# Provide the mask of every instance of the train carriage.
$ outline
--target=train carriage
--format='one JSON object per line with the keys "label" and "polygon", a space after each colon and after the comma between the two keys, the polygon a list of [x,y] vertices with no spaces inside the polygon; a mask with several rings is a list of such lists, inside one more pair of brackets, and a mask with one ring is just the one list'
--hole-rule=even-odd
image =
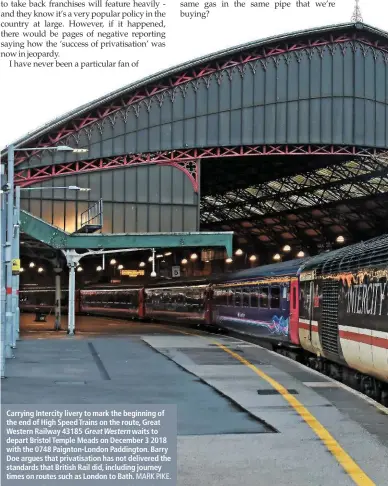
{"label": "train carriage", "polygon": [[[371,240],[312,258],[306,265],[300,276],[300,305],[299,334],[302,347],[313,354],[386,382],[388,378],[388,302],[387,298],[388,248],[388,235]],[[363,388],[374,388],[378,394],[379,383],[365,376]],[[342,369],[338,368],[337,377],[341,377]]]}
{"label": "train carriage", "polygon": [[194,325],[203,325],[208,323],[208,312],[207,311],[209,303],[207,297],[207,292],[209,280],[205,278],[183,281],[178,282],[174,281],[148,285],[145,289],[145,303],[144,310],[145,318],[155,320],[171,322],[178,322],[182,324]]}
{"label": "train carriage", "polygon": [[306,259],[298,259],[254,268],[238,272],[232,275],[224,282],[215,286],[214,293],[214,319],[219,327],[226,329],[267,339],[281,343],[299,345],[298,322],[298,273]]}
{"label": "train carriage", "polygon": [[[55,304],[55,287],[41,287],[30,285],[21,288],[19,292],[19,306],[21,312],[35,312],[39,308],[47,313],[54,312]],[[61,290],[61,307],[64,312],[67,312],[68,306],[68,289]],[[76,300],[76,309],[78,312],[78,297]]]}
{"label": "train carriage", "polygon": [[81,298],[80,309],[81,307],[82,312],[92,315],[102,315],[116,317],[130,317],[135,318],[139,317],[139,307],[140,303],[139,294],[139,287],[113,288],[107,288],[109,289],[100,288],[84,289],[80,292]]}

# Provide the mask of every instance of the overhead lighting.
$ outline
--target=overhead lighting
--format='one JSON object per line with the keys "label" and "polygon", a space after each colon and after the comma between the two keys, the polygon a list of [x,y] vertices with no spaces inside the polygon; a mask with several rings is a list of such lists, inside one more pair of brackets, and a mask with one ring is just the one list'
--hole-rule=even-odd
{"label": "overhead lighting", "polygon": [[342,235],[341,235],[337,237],[336,240],[337,243],[344,243],[345,239]]}
{"label": "overhead lighting", "polygon": [[41,267],[39,267],[38,270],[39,273],[42,273],[43,272],[43,268]]}
{"label": "overhead lighting", "polygon": [[155,256],[157,257],[155,258],[163,258],[163,254],[159,254]]}
{"label": "overhead lighting", "polygon": [[168,256],[172,255],[172,252],[168,252],[164,253],[164,256]]}
{"label": "overhead lighting", "polygon": [[185,265],[186,264],[188,263],[188,260],[184,258],[183,260],[182,258],[181,264]]}
{"label": "overhead lighting", "polygon": [[239,256],[243,254],[243,253],[242,249],[237,249],[235,253],[235,255],[238,255]]}
{"label": "overhead lighting", "polygon": [[257,259],[256,255],[251,255],[249,258],[250,261],[256,261]]}
{"label": "overhead lighting", "polygon": [[20,271],[19,269],[20,273],[24,272],[24,268],[22,267],[20,267]]}
{"label": "overhead lighting", "polygon": [[118,270],[122,270],[124,267],[121,263],[118,267]]}
{"label": "overhead lighting", "polygon": [[283,251],[286,252],[292,251],[291,250],[291,249],[290,245],[286,245],[283,247]]}
{"label": "overhead lighting", "polygon": [[82,272],[83,270],[84,269],[80,266],[78,266],[77,269],[78,272]]}
{"label": "overhead lighting", "polygon": [[297,255],[297,257],[302,258],[306,255],[305,254],[303,251],[299,251]]}
{"label": "overhead lighting", "polygon": [[35,263],[33,262],[32,261],[29,265],[30,269],[31,268],[35,267]]}
{"label": "overhead lighting", "polygon": [[139,267],[143,267],[147,264],[144,262],[140,262],[139,265]]}
{"label": "overhead lighting", "polygon": [[193,260],[195,260],[199,257],[198,256],[196,253],[192,253],[194,254],[191,254],[190,258]]}
{"label": "overhead lighting", "polygon": [[274,255],[273,258],[274,260],[279,261],[281,258],[280,253],[279,255],[278,253]]}
{"label": "overhead lighting", "polygon": [[102,266],[97,266],[96,270],[98,271],[102,271]]}
{"label": "overhead lighting", "polygon": [[151,257],[153,256],[149,257],[148,261],[151,262],[153,261],[153,257]]}
{"label": "overhead lighting", "polygon": [[231,259],[230,257],[226,259],[226,263],[228,263],[228,264],[233,262],[232,257]]}
{"label": "overhead lighting", "polygon": [[110,263],[111,265],[115,265],[117,263],[115,259],[111,259]]}

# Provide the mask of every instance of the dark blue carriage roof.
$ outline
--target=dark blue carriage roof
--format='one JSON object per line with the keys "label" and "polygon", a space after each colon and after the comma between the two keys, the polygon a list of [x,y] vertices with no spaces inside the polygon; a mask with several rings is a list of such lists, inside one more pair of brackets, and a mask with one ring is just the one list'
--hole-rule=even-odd
{"label": "dark blue carriage roof", "polygon": [[282,276],[297,276],[299,271],[304,264],[310,259],[308,258],[299,259],[301,258],[293,260],[271,264],[263,266],[256,267],[236,272],[226,277],[227,280],[244,280],[254,278],[260,278]]}

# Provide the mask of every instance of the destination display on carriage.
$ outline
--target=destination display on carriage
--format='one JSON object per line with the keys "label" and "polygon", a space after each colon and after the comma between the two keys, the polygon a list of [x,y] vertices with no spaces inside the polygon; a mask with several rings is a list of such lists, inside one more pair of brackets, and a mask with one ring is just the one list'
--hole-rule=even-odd
{"label": "destination display on carriage", "polygon": [[95,486],[122,485],[155,486],[159,484],[166,486],[176,486],[177,476],[177,411],[175,405],[122,405],[43,405],[39,406],[19,405],[2,406],[2,486],[83,486],[87,484]]}
{"label": "destination display on carriage", "polygon": [[139,276],[143,276],[145,275],[145,271],[143,270],[121,270],[121,276],[135,277]]}

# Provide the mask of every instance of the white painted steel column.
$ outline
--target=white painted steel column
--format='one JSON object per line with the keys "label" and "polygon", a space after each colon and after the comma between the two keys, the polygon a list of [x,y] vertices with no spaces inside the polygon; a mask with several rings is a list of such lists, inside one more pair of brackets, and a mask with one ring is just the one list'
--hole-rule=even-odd
{"label": "white painted steel column", "polygon": [[67,260],[69,268],[69,294],[68,317],[68,329],[67,333],[72,336],[75,334],[75,270],[77,263],[69,252],[67,255]]}
{"label": "white painted steel column", "polygon": [[[1,294],[0,309],[0,328],[1,347],[0,351],[1,355],[0,364],[0,370],[1,378],[5,378],[5,327],[6,323],[5,314],[5,302],[6,298],[5,289],[5,275],[6,271],[5,262],[5,250],[4,246],[6,238],[6,195],[2,193],[0,196],[0,263],[1,267],[0,278],[0,290]],[[0,172],[0,187],[2,187],[4,183],[4,165],[1,165]]]}
{"label": "white painted steel column", "polygon": [[8,148],[7,179],[8,190],[7,195],[7,220],[6,229],[7,233],[6,238],[5,252],[6,274],[6,283],[5,287],[6,291],[5,326],[5,358],[13,358],[14,356],[12,349],[13,339],[13,324],[12,301],[12,261],[14,238],[13,236],[14,226],[14,148],[12,144]]}
{"label": "white painted steel column", "polygon": [[[16,341],[20,339],[20,318],[19,295],[19,285],[20,279],[19,274],[12,276],[12,301],[13,323],[13,348],[16,348]],[[13,252],[12,259],[20,259],[20,203],[21,199],[20,196],[20,187],[16,185],[15,190],[15,206],[14,213],[15,231],[15,235],[13,247]]]}
{"label": "white painted steel column", "polygon": [[56,331],[61,329],[61,276],[62,268],[58,267],[57,266],[54,270],[56,274],[55,277],[55,325],[54,330],[57,330]]}

